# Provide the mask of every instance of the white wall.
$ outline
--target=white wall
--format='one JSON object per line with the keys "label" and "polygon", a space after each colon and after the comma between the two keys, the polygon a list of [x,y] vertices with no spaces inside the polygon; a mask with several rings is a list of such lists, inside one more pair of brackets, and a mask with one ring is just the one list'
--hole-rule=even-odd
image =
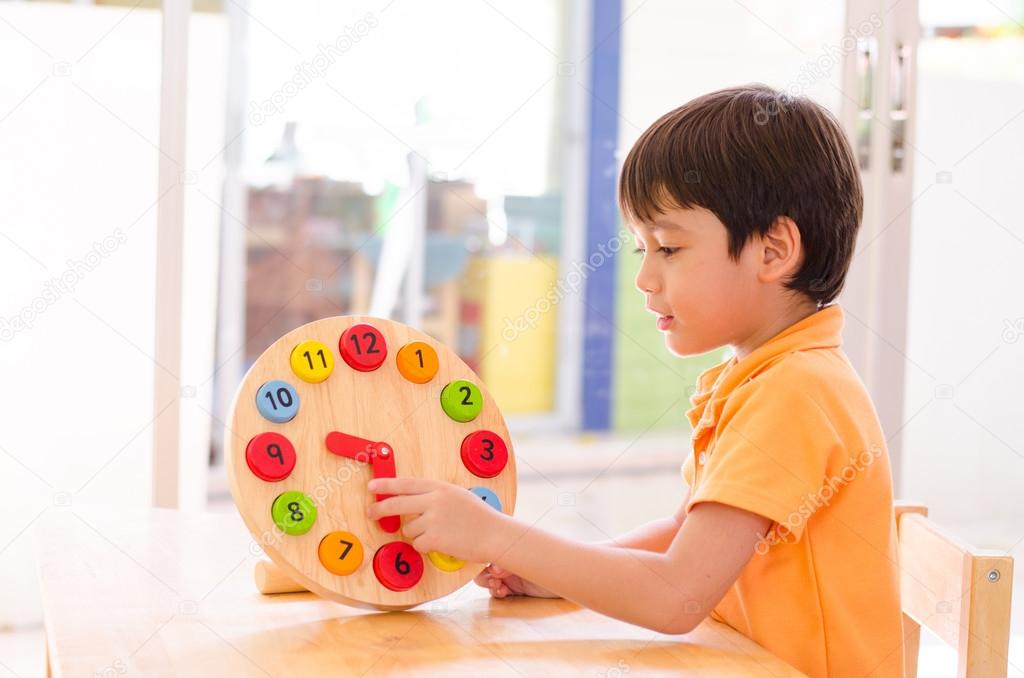
{"label": "white wall", "polygon": [[[4,385],[0,390],[0,493],[5,499],[0,526],[0,624],[29,622],[38,617],[30,544],[31,525],[47,512],[96,502],[114,507],[150,505],[152,413],[155,216],[160,63],[160,15],[155,11],[0,2],[0,61],[4,85],[0,90],[0,370]],[[215,161],[197,175],[187,197],[185,323],[182,380],[198,387],[197,396],[182,403],[183,464],[204,473],[186,482],[183,497],[194,506],[205,500],[205,469],[210,423],[207,415],[212,363],[218,209],[195,192],[201,188],[219,200],[220,165]],[[189,163],[205,164],[223,146],[223,29],[221,17],[200,17],[193,21]],[[11,320],[36,303],[30,327],[18,329]],[[73,286],[52,294],[47,282],[65,275]]]}
{"label": "white wall", "polygon": [[941,523],[961,526],[967,539],[995,547],[1009,548],[1024,536],[1024,385],[1024,332],[1009,328],[1024,320],[1024,218],[1020,201],[1024,175],[1021,159],[1024,146],[1024,45],[1024,39],[1002,38],[996,41],[932,40],[921,44],[916,145],[933,162],[918,156],[913,212],[907,356],[920,367],[908,363],[904,437],[903,495],[925,501]]}
{"label": "white wall", "polygon": [[659,116],[699,95],[726,87],[758,82],[806,95],[838,113],[840,95],[836,88],[841,81],[842,67],[836,48],[843,39],[845,3],[837,0],[816,3],[811,0],[781,3],[764,0],[740,3],[720,2],[713,0],[628,0],[624,3],[620,111],[620,148],[624,154],[643,131]]}

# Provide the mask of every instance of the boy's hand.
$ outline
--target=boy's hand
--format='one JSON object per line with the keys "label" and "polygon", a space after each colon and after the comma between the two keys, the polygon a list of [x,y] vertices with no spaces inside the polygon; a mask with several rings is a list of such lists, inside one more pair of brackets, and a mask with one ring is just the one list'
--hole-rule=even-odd
{"label": "boy's hand", "polygon": [[378,478],[369,482],[366,489],[373,494],[390,494],[395,496],[373,503],[367,514],[372,521],[390,515],[402,515],[402,534],[411,541],[412,546],[421,553],[436,551],[471,562],[490,562],[498,549],[496,540],[500,538],[500,524],[504,515],[482,501],[478,496],[466,489],[452,484],[430,479],[409,477],[405,478]]}
{"label": "boy's hand", "polygon": [[499,599],[504,597],[517,595],[544,598],[557,598],[561,597],[546,590],[519,576],[505,570],[496,565],[489,565],[473,580],[476,584],[484,588],[489,588],[492,596]]}

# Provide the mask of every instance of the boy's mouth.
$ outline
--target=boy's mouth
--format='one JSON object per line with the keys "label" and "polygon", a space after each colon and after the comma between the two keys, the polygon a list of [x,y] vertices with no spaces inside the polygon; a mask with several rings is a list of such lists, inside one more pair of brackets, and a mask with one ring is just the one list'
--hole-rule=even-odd
{"label": "boy's mouth", "polygon": [[664,314],[647,304],[646,309],[657,316],[657,326],[659,330],[663,331],[667,330],[672,323],[675,316]]}

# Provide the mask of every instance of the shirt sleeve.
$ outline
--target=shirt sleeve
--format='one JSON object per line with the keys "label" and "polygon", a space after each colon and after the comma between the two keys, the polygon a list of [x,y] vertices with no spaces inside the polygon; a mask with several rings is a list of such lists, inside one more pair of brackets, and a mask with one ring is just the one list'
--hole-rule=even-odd
{"label": "shirt sleeve", "polygon": [[709,450],[701,478],[687,505],[687,511],[700,502],[717,502],[750,511],[774,521],[772,530],[780,538],[792,541],[800,540],[807,521],[821,504],[820,492],[825,482],[829,459],[841,452],[842,441],[826,414],[808,391],[798,381],[765,374],[739,387],[730,395]]}

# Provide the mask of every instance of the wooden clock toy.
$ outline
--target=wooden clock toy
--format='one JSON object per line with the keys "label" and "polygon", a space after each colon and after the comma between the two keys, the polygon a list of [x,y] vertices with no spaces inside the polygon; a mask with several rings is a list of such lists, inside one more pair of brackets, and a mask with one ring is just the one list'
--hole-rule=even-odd
{"label": "wooden clock toy", "polygon": [[244,522],[260,546],[278,568],[297,583],[323,597],[358,607],[400,611],[443,596],[465,585],[484,568],[441,553],[419,554],[402,534],[400,515],[371,520],[366,515],[371,503],[386,497],[367,493],[366,483],[374,477],[419,477],[437,479],[465,487],[495,509],[512,515],[516,497],[516,471],[509,433],[502,414],[479,378],[451,349],[416,329],[387,319],[341,315],[308,323],[278,338],[254,363],[239,386],[229,418],[227,468],[231,492]]}

